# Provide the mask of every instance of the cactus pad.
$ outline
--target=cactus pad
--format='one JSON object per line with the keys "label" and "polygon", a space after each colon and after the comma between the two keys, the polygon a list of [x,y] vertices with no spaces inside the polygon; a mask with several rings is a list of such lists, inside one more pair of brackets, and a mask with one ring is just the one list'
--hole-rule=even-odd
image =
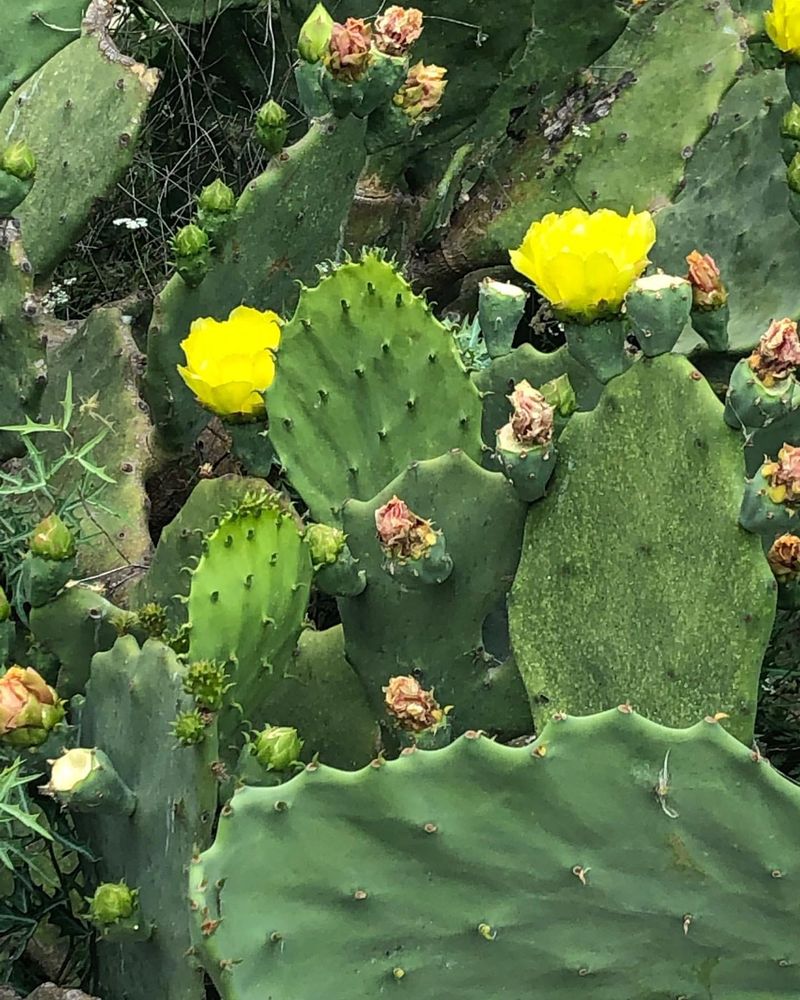
{"label": "cactus pad", "polygon": [[[431,459],[457,446],[477,461],[480,457],[480,398],[461,362],[450,330],[437,320],[425,300],[415,295],[406,280],[377,252],[367,252],[361,261],[340,265],[315,288],[303,288],[294,318],[283,329],[276,380],[266,396],[271,420],[270,436],[287,474],[318,521],[331,522],[346,498],[368,500],[413,460]],[[320,448],[326,451],[325,463],[319,461]]]}
{"label": "cactus pad", "polygon": [[[416,998],[444,996],[470,1000],[506,996],[528,1000],[723,997],[728,1000],[792,997],[800,991],[800,924],[792,877],[800,812],[800,790],[711,721],[682,730],[668,730],[624,710],[549,723],[534,747],[511,749],[469,733],[445,750],[415,753],[353,775],[318,766],[279,788],[245,789],[236,795],[211,847],[190,870],[197,947],[224,1000],[300,1000],[323,995],[332,1000],[368,1000],[398,990]],[[252,864],[254,845],[269,841],[271,864]],[[211,934],[201,934],[200,925],[222,918]]]}
{"label": "cactus pad", "polygon": [[559,461],[547,498],[530,509],[521,561],[510,599],[510,625],[514,648],[539,724],[554,711],[592,712],[627,700],[660,723],[681,725],[704,713],[728,712],[730,729],[746,741],[751,740],[761,659],[768,641],[775,608],[774,580],[757,541],[736,524],[743,491],[743,460],[739,437],[722,422],[722,407],[709,386],[688,361],[674,354],[639,362],[607,386],[595,411],[574,415],[559,441]]}

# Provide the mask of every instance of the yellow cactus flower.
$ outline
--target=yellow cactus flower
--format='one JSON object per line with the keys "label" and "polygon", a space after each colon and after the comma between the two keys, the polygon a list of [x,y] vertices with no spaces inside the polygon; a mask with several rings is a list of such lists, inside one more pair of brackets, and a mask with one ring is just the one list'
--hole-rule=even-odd
{"label": "yellow cactus flower", "polygon": [[530,226],[520,247],[510,252],[511,263],[515,269],[530,279],[560,314],[586,322],[618,312],[626,293],[635,279],[641,275],[649,262],[647,254],[655,242],[656,234],[652,218],[647,211],[635,214],[632,210],[626,217],[605,208],[589,213],[582,209],[573,208],[561,214],[551,213]]}
{"label": "yellow cactus flower", "polygon": [[800,0],[773,0],[772,9],[764,13],[764,23],[767,34],[780,51],[800,57]]}
{"label": "yellow cactus flower", "polygon": [[242,305],[233,310],[226,321],[221,322],[210,318],[200,318],[192,323],[189,336],[180,344],[186,357],[186,366],[177,366],[180,375],[202,405],[222,417],[258,417],[265,413],[263,394],[275,377],[275,352],[279,344],[281,321],[276,313],[269,311],[264,312]]}

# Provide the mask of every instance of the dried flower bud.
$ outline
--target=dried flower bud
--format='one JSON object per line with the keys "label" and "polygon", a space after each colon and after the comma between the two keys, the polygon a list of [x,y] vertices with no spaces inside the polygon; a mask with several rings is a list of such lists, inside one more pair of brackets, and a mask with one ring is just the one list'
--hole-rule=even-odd
{"label": "dried flower bud", "polygon": [[350,17],[343,24],[333,23],[326,62],[326,66],[334,77],[345,82],[354,82],[362,78],[373,59],[372,46],[372,32],[370,27],[363,19]]}
{"label": "dried flower bud", "polygon": [[693,300],[693,307],[701,309],[714,309],[723,306],[727,300],[727,292],[722,284],[720,270],[712,257],[694,250],[686,258],[689,270],[687,278],[692,286]]}
{"label": "dried flower bud", "polygon": [[527,380],[521,380],[508,398],[514,407],[509,422],[497,432],[498,448],[507,451],[519,451],[525,448],[547,445],[552,439],[553,430],[554,410],[541,393],[530,385]]}
{"label": "dried flower bud", "polygon": [[421,11],[415,8],[404,8],[400,6],[393,5],[375,19],[374,25],[375,41],[376,46],[381,52],[393,56],[401,56],[405,54],[421,35],[423,27],[423,15]]}
{"label": "dried flower bud", "polygon": [[401,728],[416,732],[427,730],[440,725],[445,717],[445,712],[436,701],[433,690],[425,690],[414,677],[405,675],[390,678],[388,685],[382,689],[385,695],[385,704],[388,712],[394,717]]}
{"label": "dried flower bud", "polygon": [[794,446],[785,443],[780,450],[776,461],[764,463],[761,468],[761,474],[768,482],[767,494],[772,501],[777,504],[781,503],[796,504],[800,503],[800,446]]}
{"label": "dried flower bud", "polygon": [[412,512],[405,502],[394,496],[375,512],[375,519],[377,535],[385,554],[391,558],[400,560],[419,559],[436,544],[437,534],[430,521],[424,519]]}
{"label": "dried flower bud", "polygon": [[445,68],[432,64],[427,65],[420,61],[411,67],[405,83],[393,98],[395,104],[411,119],[416,119],[437,107],[441,101],[447,82],[444,78],[447,72]]}
{"label": "dried flower bud", "polygon": [[766,386],[771,386],[777,381],[785,379],[791,375],[800,363],[800,341],[798,337],[797,324],[789,318],[773,321],[765,334],[761,337],[758,345],[748,359],[748,365]]}
{"label": "dried flower bud", "polygon": [[776,577],[783,582],[800,578],[800,539],[797,535],[786,533],[775,539],[767,555],[768,561]]}

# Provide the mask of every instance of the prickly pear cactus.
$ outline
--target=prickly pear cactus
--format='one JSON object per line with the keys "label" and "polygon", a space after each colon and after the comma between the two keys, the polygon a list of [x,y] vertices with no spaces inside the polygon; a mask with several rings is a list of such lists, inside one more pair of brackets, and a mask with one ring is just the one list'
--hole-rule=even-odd
{"label": "prickly pear cactus", "polygon": [[216,725],[209,723],[198,745],[180,747],[170,729],[177,711],[193,709],[192,699],[182,691],[185,670],[169,648],[151,639],[141,650],[133,636],[124,636],[110,651],[95,655],[80,724],[81,746],[102,749],[136,799],[134,813],[96,811],[75,821],[97,861],[94,871],[97,882],[125,883],[137,892],[143,940],[107,932],[97,944],[99,974],[108,994],[119,998],[157,996],[170,1000],[203,1000],[203,973],[190,962],[184,871],[189,859],[210,837],[217,796],[217,781],[211,767],[217,758]]}
{"label": "prickly pear cactus", "polygon": [[80,31],[82,16],[86,6],[86,0],[20,0],[3,11],[3,19],[6,35],[3,45],[3,62],[0,68],[0,108],[5,101],[30,75],[68,43],[74,40],[75,33]]}
{"label": "prickly pear cactus", "polygon": [[[428,688],[433,688],[440,705],[452,705],[455,731],[476,727],[515,737],[532,729],[524,692],[513,659],[502,661],[485,647],[483,623],[503,603],[518,563],[526,507],[503,475],[483,470],[463,452],[453,452],[435,459],[413,464],[369,501],[347,501],[342,518],[350,550],[367,576],[367,588],[357,597],[339,599],[347,655],[362,681],[375,712],[383,715],[383,690],[392,676],[414,674]],[[387,572],[376,531],[376,511],[396,495],[417,514],[429,520],[443,535],[453,570],[443,582],[410,589]]]}
{"label": "prickly pear cactus", "polygon": [[512,642],[539,726],[555,711],[592,712],[626,701],[664,724],[683,725],[701,713],[727,712],[726,725],[745,742],[751,740],[760,668],[775,611],[775,583],[758,543],[738,526],[744,471],[740,440],[722,421],[722,407],[703,378],[683,357],[669,355],[639,362],[607,386],[595,411],[575,415],[559,440],[559,460],[548,497],[530,508],[519,569],[511,592],[510,623]]}
{"label": "prickly pear cactus", "polygon": [[[410,461],[433,458],[457,447],[477,461],[480,457],[480,398],[459,358],[450,330],[437,320],[425,300],[415,295],[407,281],[378,251],[366,253],[362,260],[338,266],[314,288],[303,288],[295,315],[284,329],[278,356],[278,375],[266,398],[271,418],[270,436],[286,473],[318,521],[336,520],[345,499],[369,500]],[[319,450],[323,446],[328,457],[320,463]]]}
{"label": "prickly pear cactus", "polygon": [[[622,707],[600,715],[550,722],[534,745],[511,750],[473,732],[440,752],[419,751],[353,776],[315,765],[281,788],[242,789],[221,821],[214,844],[190,869],[196,947],[223,1000],[256,1000],[266,994],[294,1000],[325,994],[333,1000],[367,1000],[399,989],[420,996],[559,998],[690,997],[717,995],[734,1000],[789,996],[800,989],[800,924],[791,880],[800,810],[800,791],[711,720],[683,730],[664,729]],[[268,839],[273,864],[253,866],[249,861],[254,845]],[[309,961],[310,942],[324,960]]]}

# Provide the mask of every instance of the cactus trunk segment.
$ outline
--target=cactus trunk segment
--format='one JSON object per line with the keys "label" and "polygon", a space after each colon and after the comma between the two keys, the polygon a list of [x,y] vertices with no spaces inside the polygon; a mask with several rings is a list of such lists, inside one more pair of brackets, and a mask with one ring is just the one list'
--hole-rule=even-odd
{"label": "cactus trunk segment", "polygon": [[220,720],[220,741],[224,751],[239,739],[244,720],[256,727],[276,722],[271,713],[271,697],[291,672],[291,660],[307,608],[313,570],[308,548],[299,531],[294,515],[284,510],[275,498],[264,491],[250,496],[221,520],[219,526],[204,540],[203,553],[191,579],[187,609],[190,626],[189,661],[208,660],[225,664],[232,684]]}
{"label": "cactus trunk segment", "polygon": [[[84,577],[119,569],[118,579],[106,578],[105,582],[117,584],[111,590],[123,588],[140,572],[152,549],[148,521],[149,502],[145,489],[145,480],[155,464],[149,417],[136,388],[143,360],[130,332],[131,319],[116,308],[105,308],[94,311],[82,327],[48,358],[49,381],[40,405],[43,419],[60,419],[68,375],[72,377],[74,409],[70,431],[77,442],[87,442],[105,430],[105,435],[92,452],[92,459],[114,482],[106,485],[102,494],[102,508],[87,508],[77,513],[84,524],[87,539],[78,552],[78,575]],[[48,435],[43,435],[41,444],[54,460],[59,457]]]}
{"label": "cactus trunk segment", "polygon": [[[271,439],[287,474],[318,521],[329,523],[337,519],[342,503],[349,498],[368,500],[411,461],[433,458],[457,447],[476,460],[480,459],[480,399],[459,358],[451,331],[434,317],[430,306],[412,291],[407,281],[374,250],[358,261],[339,266],[314,289],[304,288],[294,317],[283,329],[276,380],[267,392],[267,404],[271,417]],[[319,448],[324,447],[329,457],[323,466],[318,460]]]}
{"label": "cactus trunk segment", "polygon": [[[16,225],[9,220],[0,220],[0,354],[3,360],[0,369],[0,425],[22,425],[27,417],[36,414],[46,378],[46,371],[42,333],[36,326],[37,307],[32,295],[33,289],[31,266],[24,249]],[[19,438],[11,433],[0,431],[0,461],[21,449]]]}
{"label": "cactus trunk segment", "polygon": [[[33,188],[14,213],[20,220],[26,249],[37,274],[48,274],[81,235],[96,199],[110,192],[131,160],[140,127],[158,80],[157,73],[119,54],[107,35],[101,18],[90,23],[87,17],[84,36],[66,46],[19,88],[0,112],[0,143],[24,139],[36,155],[37,167]],[[97,11],[96,2],[89,9]]]}
{"label": "cactus trunk segment", "polygon": [[[297,297],[297,280],[310,280],[320,259],[335,255],[357,178],[364,164],[364,123],[350,117],[340,121],[327,120],[315,123],[300,141],[272,160],[266,171],[250,183],[238,202],[221,246],[212,257],[212,267],[198,288],[189,289],[178,275],[172,278],[157,298],[148,340],[147,392],[156,423],[168,447],[187,447],[204,424],[204,416],[177,372],[176,365],[184,361],[180,345],[195,318],[209,316],[222,320],[239,304],[282,312],[291,309]],[[329,184],[320,188],[319,177],[327,177]]]}
{"label": "cactus trunk segment", "polygon": [[[514,737],[530,731],[531,722],[517,670],[511,661],[502,664],[484,649],[482,623],[504,598],[517,564],[526,508],[504,476],[484,470],[459,451],[414,464],[369,501],[348,501],[342,515],[350,549],[367,577],[367,587],[360,596],[339,600],[348,658],[362,681],[375,711],[384,714],[383,688],[392,676],[414,674],[426,688],[433,688],[440,705],[453,705],[453,725],[457,732],[473,726]],[[382,568],[384,556],[375,532],[375,512],[394,496],[402,498],[415,513],[432,521],[445,537],[454,567],[444,583],[408,590]]]}
{"label": "cactus trunk segment", "polygon": [[724,710],[730,716],[729,729],[745,741],[751,740],[761,659],[769,638],[775,607],[775,585],[758,542],[736,526],[743,488],[743,464],[739,438],[722,422],[722,407],[706,382],[688,361],[674,354],[640,362],[608,385],[595,411],[574,415],[559,441],[559,462],[547,498],[530,509],[520,565],[511,594],[510,623],[512,640],[538,725],[554,710],[584,713],[629,701],[661,723],[681,725],[700,714]]}
{"label": "cactus trunk segment", "polygon": [[169,729],[177,711],[191,706],[191,699],[182,692],[183,669],[168,648],[150,639],[141,650],[133,636],[122,637],[111,650],[94,656],[81,722],[80,745],[102,749],[137,800],[133,815],[109,815],[75,816],[77,828],[97,860],[96,877],[103,882],[124,882],[137,891],[141,921],[153,927],[147,941],[102,939],[97,943],[99,972],[105,995],[135,1000],[201,1000],[204,996],[202,973],[190,964],[184,873],[188,860],[210,837],[218,786],[211,768],[217,753],[215,723],[208,726],[200,745],[178,749]]}
{"label": "cactus trunk segment", "polygon": [[[555,1000],[718,996],[736,1000],[794,996],[800,989],[800,923],[791,878],[800,812],[800,790],[711,720],[680,731],[659,727],[623,707],[600,715],[551,722],[533,746],[509,749],[472,732],[442,751],[420,751],[352,776],[319,766],[276,788],[245,789],[236,795],[211,847],[190,870],[196,947],[223,1000],[256,1000],[267,995],[296,1000],[323,995],[333,1000],[367,1000],[406,988],[415,997],[449,996],[470,1000],[503,996]],[[270,865],[249,863],[255,844],[270,842]]]}

